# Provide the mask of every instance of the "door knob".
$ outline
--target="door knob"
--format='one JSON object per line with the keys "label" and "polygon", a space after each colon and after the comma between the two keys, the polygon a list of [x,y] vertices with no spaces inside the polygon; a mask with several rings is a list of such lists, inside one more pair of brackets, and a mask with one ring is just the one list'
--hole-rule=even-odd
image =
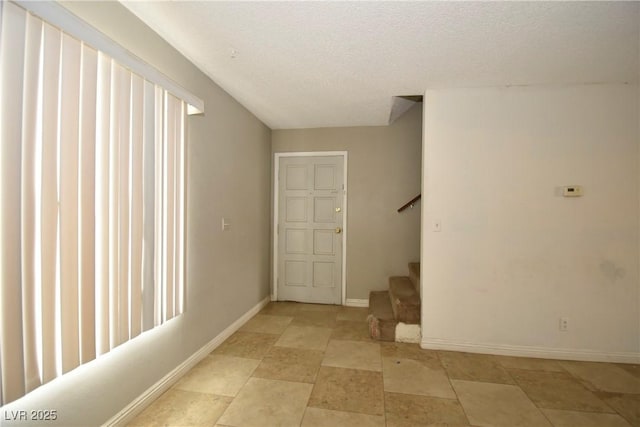
{"label": "door knob", "polygon": [[341,213],[341,208],[340,207],[336,207],[335,210],[335,212],[339,213],[340,211]]}
{"label": "door knob", "polygon": [[340,234],[342,232],[342,228],[340,227],[336,227],[335,229],[335,233],[338,234]]}

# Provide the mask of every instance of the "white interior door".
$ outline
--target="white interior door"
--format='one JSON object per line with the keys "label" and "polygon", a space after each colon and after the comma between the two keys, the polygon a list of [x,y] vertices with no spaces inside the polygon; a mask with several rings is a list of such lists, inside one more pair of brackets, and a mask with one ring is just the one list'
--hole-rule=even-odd
{"label": "white interior door", "polygon": [[344,187],[344,156],[279,157],[277,245],[277,300],[283,300],[316,303],[341,304],[342,298],[343,228],[344,209],[343,205]]}

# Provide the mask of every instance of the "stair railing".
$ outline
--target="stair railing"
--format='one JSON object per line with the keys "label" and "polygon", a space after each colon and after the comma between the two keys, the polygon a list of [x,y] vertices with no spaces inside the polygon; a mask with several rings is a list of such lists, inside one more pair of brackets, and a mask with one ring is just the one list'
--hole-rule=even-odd
{"label": "stair railing", "polygon": [[416,196],[401,207],[396,211],[399,213],[403,211],[408,208],[413,208],[415,203],[419,200],[421,199],[421,194],[419,194]]}

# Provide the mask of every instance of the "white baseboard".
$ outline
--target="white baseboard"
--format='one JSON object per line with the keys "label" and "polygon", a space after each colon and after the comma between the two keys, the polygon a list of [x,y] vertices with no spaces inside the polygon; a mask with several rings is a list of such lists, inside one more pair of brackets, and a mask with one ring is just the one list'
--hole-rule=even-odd
{"label": "white baseboard", "polygon": [[345,301],[345,305],[351,307],[368,307],[369,305],[369,300],[367,299],[346,299]]}
{"label": "white baseboard", "polygon": [[144,392],[128,405],[106,422],[103,426],[123,426],[127,424],[131,421],[148,406],[175,383],[193,367],[210,353],[241,327],[264,307],[269,303],[271,297],[266,297],[220,333],[196,352],[151,387]]}
{"label": "white baseboard", "polygon": [[424,349],[459,351],[463,352],[502,355],[510,356],[582,361],[604,362],[627,363],[640,363],[640,353],[619,353],[601,352],[588,350],[522,346],[518,346],[494,344],[482,344],[447,340],[443,339],[423,337],[420,346]]}

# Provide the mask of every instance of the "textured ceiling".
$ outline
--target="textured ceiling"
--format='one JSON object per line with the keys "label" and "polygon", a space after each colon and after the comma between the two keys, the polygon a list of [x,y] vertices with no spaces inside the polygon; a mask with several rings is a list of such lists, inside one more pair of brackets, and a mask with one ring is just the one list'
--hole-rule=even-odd
{"label": "textured ceiling", "polygon": [[394,95],[422,94],[428,88],[614,82],[639,82],[640,2],[246,2],[150,2],[124,2],[125,6],[188,58],[272,129],[388,124]]}

